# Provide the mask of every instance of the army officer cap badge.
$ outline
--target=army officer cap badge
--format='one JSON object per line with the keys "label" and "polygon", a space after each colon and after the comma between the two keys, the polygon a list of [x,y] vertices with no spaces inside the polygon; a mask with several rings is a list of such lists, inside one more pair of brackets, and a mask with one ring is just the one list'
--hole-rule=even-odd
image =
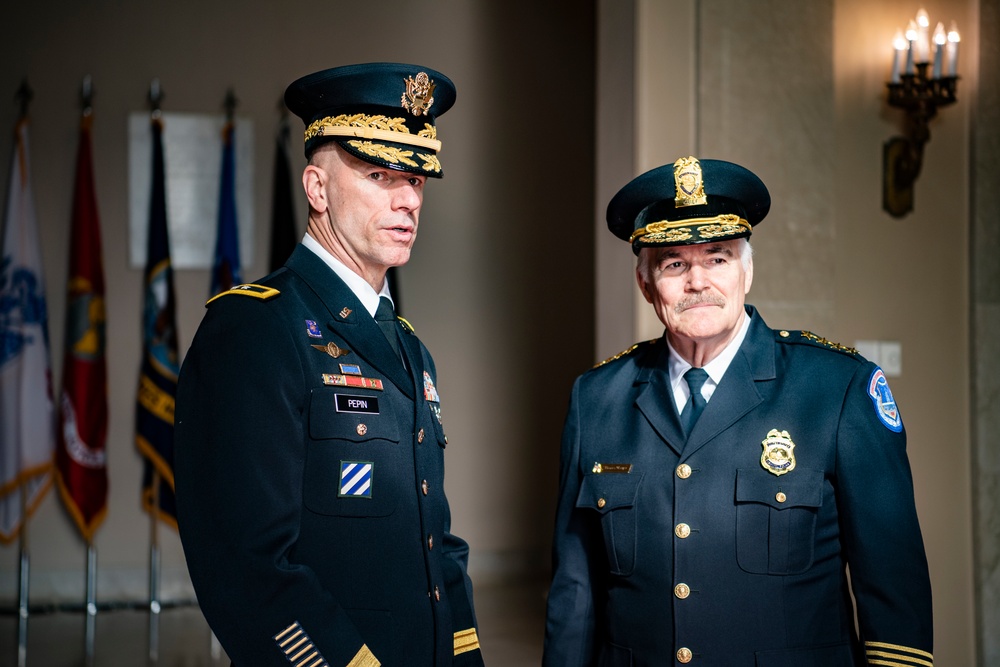
{"label": "army officer cap badge", "polygon": [[326,69],[303,77],[288,85],[284,97],[285,105],[305,122],[304,148],[307,159],[319,145],[334,141],[350,154],[364,161],[392,169],[436,177],[442,177],[442,169],[437,155],[441,148],[435,123],[436,118],[451,108],[456,98],[455,88],[450,79],[435,70],[415,65],[392,63],[366,63]]}
{"label": "army officer cap badge", "polygon": [[753,226],[765,218],[770,206],[770,196],[764,184],[754,173],[739,165],[725,161],[708,159],[700,160],[691,156],[678,159],[673,165],[665,165],[651,170],[633,179],[612,198],[607,211],[607,222],[610,230],[621,239],[629,241],[636,255],[641,248],[693,244],[750,237]]}

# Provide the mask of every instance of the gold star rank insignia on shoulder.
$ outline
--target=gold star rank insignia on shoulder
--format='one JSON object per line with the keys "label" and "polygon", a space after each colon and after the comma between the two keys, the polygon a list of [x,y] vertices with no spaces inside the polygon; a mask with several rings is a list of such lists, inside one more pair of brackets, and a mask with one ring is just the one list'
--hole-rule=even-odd
{"label": "gold star rank insignia on shoulder", "polygon": [[762,467],[769,472],[778,476],[788,473],[795,468],[796,463],[794,452],[795,445],[791,439],[788,431],[781,431],[772,428],[762,442],[763,450],[760,461]]}

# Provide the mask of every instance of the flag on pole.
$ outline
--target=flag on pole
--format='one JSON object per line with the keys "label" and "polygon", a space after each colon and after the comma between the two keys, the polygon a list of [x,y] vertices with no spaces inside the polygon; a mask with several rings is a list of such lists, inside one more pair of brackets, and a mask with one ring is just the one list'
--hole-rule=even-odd
{"label": "flag on pole", "polygon": [[299,239],[296,234],[296,221],[291,182],[291,170],[287,147],[289,131],[287,115],[282,120],[277,139],[274,167],[272,212],[271,221],[271,238],[269,258],[269,270],[274,271],[281,267],[293,251]]}
{"label": "flag on pole", "polygon": [[144,509],[176,528],[176,508],[174,494],[173,459],[173,425],[177,378],[179,369],[174,290],[167,223],[164,158],[162,135],[163,127],[159,117],[152,120],[152,176],[143,312],[143,352],[137,398],[136,427],[136,444],[144,459],[142,504]]}
{"label": "flag on pole", "polygon": [[16,125],[0,264],[0,542],[9,543],[17,537],[26,519],[36,509],[51,485],[55,437],[55,416],[52,395],[47,313],[40,246],[30,176],[28,118],[23,115]]}
{"label": "flag on pole", "polygon": [[67,286],[66,330],[56,460],[57,483],[63,502],[88,544],[106,515],[108,482],[106,466],[106,440],[108,420],[104,282],[100,227],[93,176],[91,130],[92,116],[88,113],[81,122],[77,160],[70,238],[69,276]]}
{"label": "flag on pole", "polygon": [[235,125],[231,117],[223,129],[223,149],[216,242],[210,290],[210,296],[226,290],[241,282],[240,272],[239,241],[237,219],[235,188],[235,164],[234,145]]}

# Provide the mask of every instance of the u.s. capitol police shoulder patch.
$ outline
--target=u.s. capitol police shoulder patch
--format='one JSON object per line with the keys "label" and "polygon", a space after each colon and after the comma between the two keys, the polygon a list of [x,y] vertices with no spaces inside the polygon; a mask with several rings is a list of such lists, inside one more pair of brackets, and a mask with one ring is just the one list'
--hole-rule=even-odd
{"label": "u.s. capitol police shoulder patch", "polygon": [[873,403],[876,414],[881,422],[890,430],[897,433],[901,432],[903,427],[900,414],[884,373],[881,368],[876,367],[871,376],[868,383],[868,393]]}

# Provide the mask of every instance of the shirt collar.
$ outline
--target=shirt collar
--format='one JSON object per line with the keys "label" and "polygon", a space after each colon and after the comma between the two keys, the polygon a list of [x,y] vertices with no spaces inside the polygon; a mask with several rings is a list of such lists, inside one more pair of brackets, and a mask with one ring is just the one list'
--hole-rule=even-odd
{"label": "shirt collar", "polygon": [[[744,311],[744,317],[738,332],[726,347],[713,359],[703,367],[709,376],[709,380],[717,386],[737,353],[748,332],[751,321],[750,317]],[[669,350],[668,368],[671,387],[676,387],[682,379],[684,373],[693,366],[682,358],[679,354],[670,344],[667,337],[667,343]]]}
{"label": "shirt collar", "polygon": [[383,281],[382,290],[378,293],[360,276],[335,257],[307,232],[302,241],[303,245],[325,262],[350,289],[373,318],[379,304],[380,297],[385,296],[392,301],[387,278]]}

